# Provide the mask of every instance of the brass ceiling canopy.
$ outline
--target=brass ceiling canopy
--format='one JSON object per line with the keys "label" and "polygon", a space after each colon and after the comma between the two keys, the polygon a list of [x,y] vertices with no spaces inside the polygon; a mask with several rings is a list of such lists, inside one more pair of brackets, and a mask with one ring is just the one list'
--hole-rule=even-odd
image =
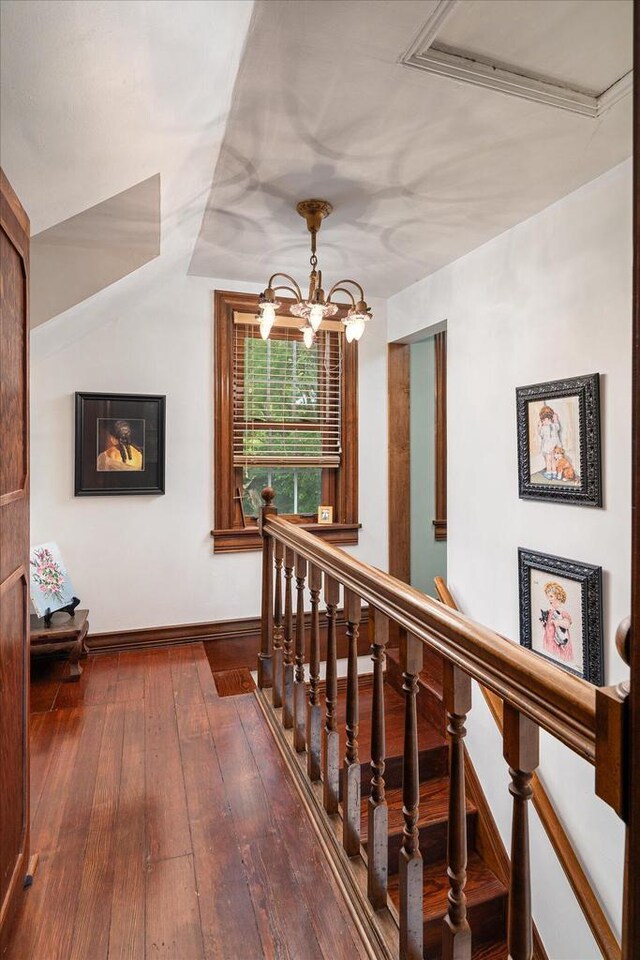
{"label": "brass ceiling canopy", "polygon": [[319,231],[322,221],[332,213],[334,207],[328,201],[316,199],[309,199],[298,202],[296,206],[296,210],[300,216],[306,220],[307,228],[310,233],[316,233]]}
{"label": "brass ceiling canopy", "polygon": [[[364,332],[365,324],[373,315],[365,300],[363,289],[355,280],[343,279],[334,284],[326,296],[322,287],[322,271],[317,269],[316,240],[323,220],[331,214],[333,207],[329,201],[318,199],[308,199],[297,202],[296,211],[305,219],[311,238],[311,248],[309,286],[306,298],[297,282],[289,274],[277,273],[272,275],[265,290],[261,295],[259,304],[261,337],[266,340],[275,321],[277,308],[280,304],[276,302],[276,291],[285,290],[293,294],[296,301],[290,308],[290,312],[306,321],[301,329],[305,345],[310,348],[324,319],[333,316],[338,310],[338,305],[332,302],[332,296],[339,292],[347,295],[352,302],[344,322],[346,341],[359,340]],[[286,280],[287,284],[273,285],[278,278]],[[348,287],[355,288],[358,298],[354,294]]]}

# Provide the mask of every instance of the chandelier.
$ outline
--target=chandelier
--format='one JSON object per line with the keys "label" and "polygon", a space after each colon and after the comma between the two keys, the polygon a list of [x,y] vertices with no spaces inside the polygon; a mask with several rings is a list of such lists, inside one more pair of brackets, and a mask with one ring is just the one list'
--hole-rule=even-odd
{"label": "chandelier", "polygon": [[[358,341],[364,332],[366,322],[373,317],[365,300],[362,286],[354,280],[344,279],[335,283],[326,296],[322,286],[322,271],[317,268],[316,243],[322,220],[332,212],[333,206],[325,200],[310,199],[301,201],[296,206],[297,213],[305,219],[311,238],[310,274],[308,292],[306,298],[297,282],[288,274],[276,273],[271,276],[267,287],[260,296],[259,307],[260,334],[267,341],[276,318],[276,311],[280,304],[276,300],[276,292],[284,290],[292,293],[296,302],[290,306],[290,313],[304,321],[304,325],[300,328],[305,346],[310,349],[324,320],[333,316],[338,312],[339,306],[331,300],[336,293],[344,293],[352,303],[343,321],[347,342]],[[288,284],[274,284],[279,279],[287,280]]]}

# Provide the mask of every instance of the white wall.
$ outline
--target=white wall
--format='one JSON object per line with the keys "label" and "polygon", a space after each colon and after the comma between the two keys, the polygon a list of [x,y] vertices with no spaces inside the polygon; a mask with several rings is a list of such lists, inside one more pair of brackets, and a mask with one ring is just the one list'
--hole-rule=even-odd
{"label": "white wall", "polygon": [[[517,546],[521,546],[603,566],[606,682],[617,682],[626,672],[613,646],[616,625],[630,610],[631,218],[631,161],[627,161],[545,210],[388,301],[388,338],[393,341],[446,319],[448,332],[448,579],[463,612],[517,641],[518,633]],[[604,510],[518,499],[517,480],[515,386],[599,371],[601,375],[603,446]],[[624,836],[619,819],[593,795],[593,769],[544,735],[540,770],[563,820],[610,915],[619,930]],[[582,960],[600,956],[535,816],[531,836],[534,868],[534,912],[551,959]],[[468,729],[471,753],[506,841],[510,816],[506,773],[495,728],[477,691]]]}
{"label": "white wall", "polygon": [[[259,552],[213,556],[213,340],[212,289],[258,289],[242,284],[185,276],[184,258],[166,254],[101,293],[32,331],[31,382],[32,543],[57,540],[69,568],[78,597],[90,608],[91,632],[218,620],[259,614]],[[78,390],[167,394],[166,494],[162,496],[73,497],[74,431],[73,393]],[[352,551],[373,564],[386,567],[386,466],[378,451],[386,446],[386,400],[383,389],[386,367],[385,303],[378,303],[360,347],[360,545]]]}

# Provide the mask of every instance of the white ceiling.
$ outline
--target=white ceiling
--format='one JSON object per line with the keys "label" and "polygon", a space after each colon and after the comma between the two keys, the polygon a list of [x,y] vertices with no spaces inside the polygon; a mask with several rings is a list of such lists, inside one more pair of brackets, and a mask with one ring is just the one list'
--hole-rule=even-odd
{"label": "white ceiling", "polygon": [[252,10],[252,0],[42,0],[1,0],[1,164],[31,218],[32,234],[37,234],[157,175],[161,175],[163,241],[178,232],[195,208],[201,214],[225,126],[236,72]]}
{"label": "white ceiling", "polygon": [[[277,268],[304,280],[307,270],[307,235],[294,209],[297,199],[315,195],[333,202],[335,210],[320,234],[319,251],[326,285],[344,275],[361,279],[370,295],[387,297],[525,219],[626,158],[631,152],[631,96],[625,97],[596,119],[412,69],[398,62],[436,8],[436,0],[364,0],[309,2],[257,0],[218,163],[190,273],[263,282]],[[501,62],[518,71],[529,70],[597,94],[631,68],[631,0],[498,0],[461,0],[445,22],[441,35],[452,45]]]}
{"label": "white ceiling", "polygon": [[[85,244],[88,223],[100,230],[101,217],[75,217],[118,195],[135,197],[132,186],[161,176],[161,256],[174,249],[179,269],[200,275],[263,283],[275,268],[305,279],[309,240],[294,209],[297,199],[317,195],[332,201],[336,209],[321,232],[319,251],[326,282],[350,275],[363,280],[370,295],[386,297],[524,219],[627,157],[631,151],[631,98],[627,95],[596,120],[403,66],[400,60],[437,6],[435,0],[256,0],[193,0],[1,0],[0,162],[31,218],[34,236],[65,222],[63,242]],[[461,0],[442,26],[439,40],[485,59],[497,59],[513,70],[530,70],[594,93],[630,67],[632,0]],[[122,224],[113,224],[113,238],[135,232],[135,208],[117,201],[109,210],[121,210]]]}

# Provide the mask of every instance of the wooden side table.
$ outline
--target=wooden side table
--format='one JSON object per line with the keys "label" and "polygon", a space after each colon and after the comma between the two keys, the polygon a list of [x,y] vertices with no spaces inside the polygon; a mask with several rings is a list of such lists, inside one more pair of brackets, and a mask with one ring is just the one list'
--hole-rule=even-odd
{"label": "wooden side table", "polygon": [[32,652],[45,653],[51,653],[69,647],[69,676],[64,678],[66,682],[73,681],[78,681],[82,673],[82,668],[79,661],[86,652],[85,642],[89,627],[88,610],[78,609],[73,617],[63,612],[53,614],[50,626],[45,625],[44,619],[32,614],[30,620],[30,646]]}

